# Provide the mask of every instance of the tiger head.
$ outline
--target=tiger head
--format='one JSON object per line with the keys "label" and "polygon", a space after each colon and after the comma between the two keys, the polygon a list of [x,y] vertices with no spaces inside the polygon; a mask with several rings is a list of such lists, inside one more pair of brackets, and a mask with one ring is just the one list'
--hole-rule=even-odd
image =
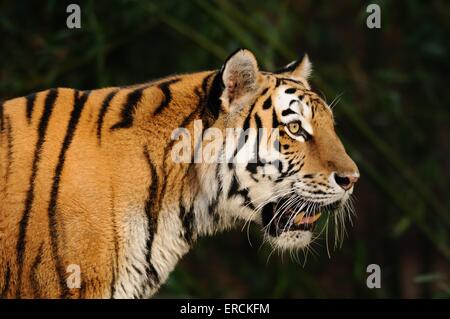
{"label": "tiger head", "polygon": [[[240,209],[234,209],[230,213],[241,219],[259,223],[268,239],[275,247],[283,249],[294,249],[307,247],[320,231],[314,227],[319,218],[332,221],[338,226],[343,226],[346,219],[350,218],[351,206],[349,199],[359,175],[358,167],[346,152],[343,145],[335,131],[333,114],[329,105],[312,90],[308,82],[308,78],[311,72],[311,64],[306,55],[301,61],[291,63],[279,72],[262,72],[258,68],[256,59],[250,51],[241,49],[232,55],[223,66],[220,74],[223,86],[223,92],[221,96],[222,114],[221,120],[224,127],[240,127],[244,130],[254,129],[255,134],[243,135],[233,152],[228,152],[228,156],[234,156],[233,161],[229,161],[227,172],[222,174],[229,184],[228,199],[239,201]],[[251,155],[237,160],[241,154]],[[338,227],[337,236],[344,230]]]}

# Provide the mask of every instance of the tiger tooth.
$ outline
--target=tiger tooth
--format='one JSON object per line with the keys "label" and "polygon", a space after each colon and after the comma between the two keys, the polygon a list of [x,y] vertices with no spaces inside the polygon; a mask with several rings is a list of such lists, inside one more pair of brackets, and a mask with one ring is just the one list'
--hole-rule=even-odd
{"label": "tiger tooth", "polygon": [[321,214],[322,213],[318,213],[312,216],[309,216],[303,217],[300,223],[301,224],[312,224],[320,218]]}
{"label": "tiger tooth", "polygon": [[295,216],[294,220],[294,224],[298,224],[297,225],[301,224],[302,220],[305,215],[305,212],[301,212],[301,213]]}

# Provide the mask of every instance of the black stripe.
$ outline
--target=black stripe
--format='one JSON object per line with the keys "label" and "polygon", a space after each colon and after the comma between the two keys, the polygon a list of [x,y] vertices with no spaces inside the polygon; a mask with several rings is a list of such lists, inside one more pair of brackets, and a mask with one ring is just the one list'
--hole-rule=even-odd
{"label": "black stripe", "polygon": [[[181,123],[179,127],[187,127],[195,118],[200,112],[200,109],[203,105],[204,107],[203,103],[204,99],[199,91],[196,90],[195,92],[199,98],[197,106],[194,111],[193,111],[186,117],[184,119]],[[172,145],[171,145],[172,147],[175,141],[173,141]],[[202,129],[205,130],[205,128]],[[203,108],[202,111],[204,110]]]}
{"label": "black stripe", "polygon": [[28,123],[30,123],[32,118],[34,107],[35,102],[36,98],[36,94],[31,94],[27,96],[26,97],[26,116]]}
{"label": "black stripe", "polygon": [[251,114],[252,114],[255,104],[254,102],[250,107],[249,112],[243,124],[243,129],[246,130],[250,127]]}
{"label": "black stripe", "polygon": [[[213,73],[212,73],[208,75],[202,80],[201,91],[197,88],[195,90],[195,94],[197,95],[198,99],[198,103],[195,110],[192,112],[184,119],[179,127],[183,127],[184,128],[188,126],[199,112],[200,116],[203,120],[203,122],[208,122],[208,120],[204,118],[207,109],[207,105],[205,105],[205,100],[206,102],[209,98],[208,92],[208,82],[210,78],[215,74]],[[209,128],[209,123],[202,129],[205,130],[208,126]]]}
{"label": "black stripe", "polygon": [[217,119],[219,115],[222,108],[222,103],[220,98],[221,98],[224,88],[223,83],[221,78],[222,76],[220,72],[219,72],[214,75],[214,78],[208,93],[206,89],[206,86],[203,88],[204,94],[207,94],[207,102],[206,106],[213,119]]}
{"label": "black stripe", "polygon": [[115,194],[113,185],[111,182],[111,197],[110,201],[111,207],[110,207],[112,223],[113,223],[114,255],[114,259],[112,263],[111,262],[112,268],[112,277],[110,285],[111,294],[111,298],[113,298],[115,293],[115,289],[117,277],[118,269],[118,263],[119,255],[118,248],[119,250],[118,243],[118,237],[116,221],[115,206]]}
{"label": "black stripe", "polygon": [[249,195],[249,191],[247,188],[243,188],[245,189],[240,190],[238,194],[244,198],[244,201],[242,205],[250,209],[255,210],[255,207],[252,202]]}
{"label": "black stripe", "polygon": [[292,159],[289,159],[288,162],[288,166],[287,170],[283,173],[281,174],[283,177],[290,176],[292,172],[294,172],[295,169],[296,171],[296,164],[295,162],[294,164]]}
{"label": "black stripe", "polygon": [[41,296],[41,290],[38,278],[37,277],[37,273],[38,267],[39,267],[42,260],[43,248],[43,244],[42,242],[39,248],[38,253],[35,258],[30,271],[30,280],[31,286],[33,290],[34,298],[40,298]]}
{"label": "black stripe", "polygon": [[53,184],[51,190],[48,211],[49,234],[51,242],[52,257],[55,262],[55,266],[61,291],[61,297],[65,298],[69,296],[69,291],[65,281],[65,275],[66,271],[60,256],[59,253],[60,240],[58,230],[57,207],[59,192],[59,187],[66,157],[67,152],[72,142],[76,129],[78,123],[80,119],[83,108],[88,98],[90,92],[82,93],[75,90],[74,105],[67,128],[58,159],[53,180]]}
{"label": "black stripe", "polygon": [[142,275],[142,271],[138,268],[137,267],[136,265],[132,265],[132,267],[135,271],[136,272],[141,276]]}
{"label": "black stripe", "polygon": [[280,85],[282,81],[280,78],[276,78],[276,82],[275,87],[281,86]]}
{"label": "black stripe", "polygon": [[218,88],[213,85],[218,83],[213,83],[215,82],[217,77],[217,73],[215,72],[211,72],[213,73],[208,74],[202,81],[201,88],[205,98],[206,95],[208,90],[208,85],[210,78],[214,76],[213,82],[211,85],[210,95],[209,93],[207,97],[207,98],[212,100],[210,102],[214,103],[216,101],[212,101],[214,100],[213,94],[211,94],[211,92]]}
{"label": "black stripe", "polygon": [[269,109],[272,105],[272,97],[271,95],[264,101],[263,105],[263,109]]}
{"label": "black stripe", "polygon": [[312,191],[308,191],[309,194],[323,194],[321,195],[327,194],[327,193],[321,190],[316,190]]}
{"label": "black stripe", "polygon": [[29,182],[29,186],[25,201],[25,207],[19,225],[19,230],[18,239],[16,247],[17,253],[18,277],[16,297],[20,299],[21,280],[23,268],[24,255],[26,247],[26,233],[29,220],[34,199],[35,180],[37,175],[39,162],[40,162],[42,146],[43,146],[48,125],[53,109],[54,104],[58,95],[58,90],[56,89],[49,90],[44,103],[44,109],[38,127],[38,136],[36,144]]}
{"label": "black stripe", "polygon": [[274,208],[273,204],[267,204],[269,205],[265,205],[262,211],[262,219],[263,225],[264,227],[270,224],[269,228],[268,230],[270,235],[275,236],[276,234],[276,224],[275,222],[271,222],[273,218],[274,214]]}
{"label": "black stripe", "polygon": [[[190,123],[196,114],[199,109],[200,117],[203,126],[202,129],[201,136],[203,136],[205,130],[209,128],[217,118],[220,110],[221,106],[220,96],[218,97],[220,101],[215,101],[215,98],[210,97],[213,95],[212,91],[216,89],[214,89],[214,83],[218,75],[214,73],[211,73],[202,80],[201,90],[196,87],[194,91],[198,98],[198,103],[195,111],[193,112],[186,118],[181,127],[186,127],[188,123]],[[201,138],[198,142],[194,147],[194,154],[193,161],[197,158],[201,145]],[[214,74],[215,76],[208,94],[208,81]],[[215,111],[213,110],[217,110],[217,117]],[[210,103],[215,103],[214,105]]]}
{"label": "black stripe", "polygon": [[256,113],[255,116],[255,121],[256,127],[259,131],[259,128],[263,128],[262,123],[260,116]]}
{"label": "black stripe", "polygon": [[149,280],[152,287],[154,287],[159,284],[159,275],[151,262],[151,253],[153,241],[155,235],[157,231],[157,219],[155,218],[157,214],[154,210],[154,203],[156,202],[158,193],[158,177],[157,173],[156,168],[152,161],[148,150],[144,148],[144,155],[148,164],[150,172],[151,178],[149,189],[148,196],[145,203],[145,213],[147,217],[148,227],[148,235],[146,243],[146,261],[148,262],[147,269],[147,276]]}
{"label": "black stripe", "polygon": [[250,172],[252,174],[256,174],[257,172],[257,168],[261,165],[257,165],[259,164],[254,162],[249,162],[246,166],[246,170]]}
{"label": "black stripe", "polygon": [[300,81],[290,78],[282,78],[281,81],[284,82],[294,82],[292,83],[303,85]]}
{"label": "black stripe", "polygon": [[241,196],[244,200],[242,204],[243,205],[251,209],[255,209],[255,208],[249,196],[249,192],[247,188],[239,189],[240,187],[239,183],[236,176],[234,174],[233,176],[232,182],[231,184],[228,193],[228,198],[231,198],[237,196]]}
{"label": "black stripe", "polygon": [[283,110],[281,114],[283,116],[287,116],[291,114],[297,114],[297,113],[289,108],[290,109]]}
{"label": "black stripe", "polygon": [[193,241],[194,225],[194,212],[193,203],[192,205],[188,212],[186,212],[186,210],[184,206],[181,202],[181,195],[180,198],[180,218],[181,218],[184,231],[184,238],[186,242],[190,245],[192,245]]}
{"label": "black stripe", "polygon": [[121,120],[117,123],[113,125],[110,129],[113,130],[125,128],[130,128],[133,124],[134,117],[134,112],[141,99],[143,90],[147,87],[143,87],[130,92],[127,96],[127,99],[125,103],[122,107],[121,114]]}
{"label": "black stripe", "polygon": [[301,60],[298,60],[290,64],[287,65],[289,66],[286,66],[273,72],[273,73],[278,74],[289,72],[291,72],[295,70],[298,66],[300,64]]}
{"label": "black stripe", "polygon": [[289,88],[285,90],[285,93],[288,94],[293,94],[297,91],[296,90],[295,88]]}
{"label": "black stripe", "polygon": [[215,180],[219,181],[218,182],[216,193],[215,195],[209,204],[208,209],[209,214],[214,217],[213,218],[213,222],[217,224],[220,220],[220,216],[217,211],[217,206],[219,201],[220,191],[222,187],[221,184],[221,180],[219,174],[220,169],[220,165],[218,163],[216,166],[216,170],[215,172],[216,176]]}
{"label": "black stripe", "polygon": [[164,82],[158,85],[158,87],[162,92],[164,96],[163,99],[160,104],[156,109],[154,112],[154,116],[160,113],[164,110],[164,108],[168,106],[172,99],[172,95],[170,89],[170,85],[174,83],[178,82],[181,80],[179,78],[175,78]]}
{"label": "black stripe", "polygon": [[[221,98],[224,88],[221,78],[221,74],[218,72],[216,73],[211,73],[203,80],[202,87],[204,97],[202,101],[205,100],[206,104],[203,109],[202,117],[207,124],[206,126],[209,127],[211,126],[213,121],[215,121],[218,117],[222,108],[222,103]],[[208,82],[211,76],[214,76],[210,87],[208,91]],[[208,119],[205,119],[203,115],[206,113],[208,115]]]}
{"label": "black stripe", "polygon": [[220,217],[216,210],[217,210],[217,206],[219,201],[219,196],[217,193],[216,196],[213,198],[208,207],[208,211],[211,216],[213,216],[213,220],[216,225],[219,221]]}
{"label": "black stripe", "polygon": [[238,193],[239,188],[239,184],[237,179],[235,175],[233,175],[232,181],[230,185],[230,187],[228,193],[228,198],[230,198]]}
{"label": "black stripe", "polygon": [[116,94],[117,94],[118,90],[114,90],[108,94],[102,103],[101,109],[100,109],[98,118],[97,123],[97,137],[100,144],[101,142],[102,127],[103,125],[104,119],[109,107],[110,103]]}
{"label": "black stripe", "polygon": [[9,264],[7,264],[6,269],[4,280],[4,285],[2,290],[0,293],[0,299],[2,299],[6,297],[6,293],[7,293],[9,289],[11,273],[10,269]]}
{"label": "black stripe", "polygon": [[280,124],[279,123],[275,109],[273,109],[272,116],[272,128],[278,128]]}
{"label": "black stripe", "polygon": [[299,165],[298,171],[300,171],[303,167],[305,163],[304,161],[301,161],[300,166]]}
{"label": "black stripe", "polygon": [[275,160],[270,163],[277,168],[280,174],[282,172],[284,167],[283,168],[283,163],[279,160]]}

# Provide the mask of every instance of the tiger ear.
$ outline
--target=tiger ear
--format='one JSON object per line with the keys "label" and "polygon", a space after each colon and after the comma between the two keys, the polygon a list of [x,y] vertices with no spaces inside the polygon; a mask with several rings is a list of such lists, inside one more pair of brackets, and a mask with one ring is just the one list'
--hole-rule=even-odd
{"label": "tiger ear", "polygon": [[312,65],[307,54],[306,53],[302,59],[303,60],[297,60],[292,62],[287,65],[281,70],[275,73],[284,73],[288,75],[290,77],[298,79],[308,80],[312,72]]}
{"label": "tiger ear", "polygon": [[221,98],[229,105],[234,101],[241,98],[249,93],[254,92],[257,88],[257,84],[259,71],[256,59],[253,53],[245,49],[240,49],[231,54],[224,64],[221,71],[224,88],[224,92]]}

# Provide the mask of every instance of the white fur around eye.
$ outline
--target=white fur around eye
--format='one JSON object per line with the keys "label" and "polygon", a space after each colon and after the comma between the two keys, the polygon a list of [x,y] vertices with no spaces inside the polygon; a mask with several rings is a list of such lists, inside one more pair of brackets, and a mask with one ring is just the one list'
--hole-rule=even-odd
{"label": "white fur around eye", "polygon": [[291,103],[290,108],[297,112],[298,113],[300,113],[300,100],[296,99],[296,100],[289,102]]}

